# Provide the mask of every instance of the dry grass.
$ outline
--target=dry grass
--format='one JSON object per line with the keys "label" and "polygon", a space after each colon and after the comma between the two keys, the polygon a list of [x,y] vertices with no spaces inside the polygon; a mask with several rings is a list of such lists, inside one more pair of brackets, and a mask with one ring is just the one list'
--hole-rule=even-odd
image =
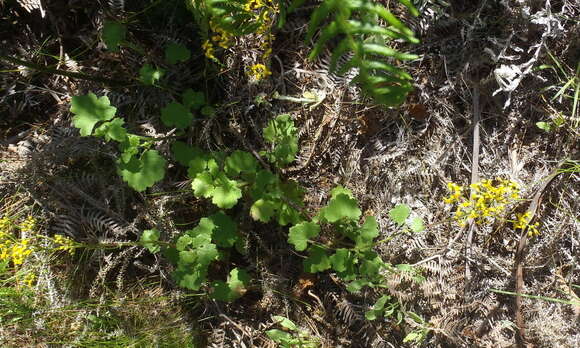
{"label": "dry grass", "polygon": [[[505,4],[496,0],[462,8],[456,0],[448,8],[434,1],[422,1],[422,17],[408,20],[423,43],[406,49],[423,57],[405,67],[415,78],[416,90],[399,110],[372,106],[356,88],[329,74],[324,63],[307,61],[308,49],[301,39],[308,12],[296,12],[274,42],[273,77],[261,84],[248,84],[243,68],[256,62],[255,40],[240,38],[222,59],[227,68],[217,74],[199,64],[167,70],[176,91],[187,85],[206,88],[219,105],[218,118],[201,120],[187,139],[209,150],[235,148],[260,149],[261,129],[274,114],[290,113],[300,128],[300,159],[283,174],[307,187],[307,208],[313,212],[321,206],[330,189],[339,183],[353,190],[366,214],[376,215],[385,242],[376,247],[386,262],[416,264],[427,280],[419,285],[402,276],[390,278],[388,292],[399,299],[406,310],[417,312],[428,321],[431,332],[422,347],[508,347],[516,345],[518,334],[514,297],[495,293],[492,289],[514,291],[519,232],[503,221],[479,228],[471,240],[451,220],[451,208],[442,202],[448,181],[469,185],[472,172],[474,113],[481,115],[478,174],[482,178],[508,178],[520,184],[524,199],[502,218],[508,222],[515,212],[525,211],[547,175],[565,159],[575,160],[576,166],[543,188],[536,215],[542,234],[529,240],[523,260],[523,293],[574,301],[579,295],[578,249],[580,240],[579,129],[572,113],[573,89],[552,100],[566,81],[555,69],[525,69],[554,63],[547,50],[559,61],[571,79],[578,60],[578,3],[563,1]],[[284,229],[242,219],[239,224],[248,230],[247,257],[238,261],[252,269],[253,288],[234,304],[219,303],[178,290],[169,275],[172,266],[138,247],[88,251],[71,258],[38,257],[24,266],[40,274],[36,287],[22,292],[12,281],[3,282],[0,311],[17,310],[22,319],[0,324],[0,341],[5,346],[149,346],[275,347],[264,333],[274,325],[273,315],[287,316],[327,347],[399,347],[414,322],[366,322],[363,314],[381,293],[368,290],[354,296],[330,273],[308,278],[302,273],[301,258],[286,246]],[[183,193],[183,172],[170,168],[165,180],[151,191],[159,196],[138,195],[123,186],[113,171],[113,148],[77,136],[70,127],[69,97],[90,91],[108,95],[123,116],[147,135],[164,135],[156,111],[171,98],[164,91],[138,86],[111,88],[93,82],[46,74],[28,74],[2,62],[0,105],[2,143],[0,185],[3,209],[32,211],[44,220],[42,234],[64,233],[82,243],[136,241],[140,231],[157,225],[176,236],[208,209],[189,193]],[[123,49],[122,56],[108,53],[95,44],[105,13],[97,4],[82,8],[52,8],[58,19],[49,23],[6,2],[3,17],[17,21],[11,28],[2,20],[0,32],[20,32],[19,40],[0,34],[10,54],[42,64],[55,64],[61,51],[75,57],[79,71],[128,81],[137,74],[144,57],[130,49]],[[574,347],[580,344],[579,307],[526,298],[521,305],[527,342],[536,347]],[[192,21],[168,5],[139,19],[129,35],[156,60],[165,42],[177,40],[195,48]],[[399,235],[387,216],[390,208],[404,202],[426,221],[425,232]],[[326,99],[316,107],[272,99],[270,105],[256,105],[254,98],[261,93],[299,97],[308,90],[318,90]],[[500,66],[520,67],[522,81],[512,90],[497,91]],[[547,133],[535,126],[557,114],[566,115],[564,125]],[[124,17],[140,8],[138,2],[126,1]],[[4,299],[21,307],[9,309]],[[201,52],[193,52],[197,63]]]}

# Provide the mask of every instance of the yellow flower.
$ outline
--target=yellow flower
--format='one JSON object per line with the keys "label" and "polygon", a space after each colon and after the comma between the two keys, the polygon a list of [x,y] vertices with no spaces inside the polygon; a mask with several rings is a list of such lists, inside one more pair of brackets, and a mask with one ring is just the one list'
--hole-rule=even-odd
{"label": "yellow flower", "polygon": [[54,236],[54,243],[61,246],[57,246],[56,250],[62,250],[67,252],[72,255],[74,254],[75,246],[75,242],[71,239],[61,235],[58,234]]}
{"label": "yellow flower", "polygon": [[202,45],[202,47],[204,51],[205,56],[210,59],[216,59],[214,55],[214,48],[210,41],[208,40],[206,40]]}
{"label": "yellow flower", "polygon": [[37,222],[35,218],[31,216],[28,216],[25,221],[23,221],[20,225],[20,227],[21,231],[32,232],[36,229],[36,222]]}
{"label": "yellow flower", "polygon": [[494,180],[486,179],[470,185],[471,193],[469,198],[462,197],[461,193],[463,189],[461,186],[451,182],[446,185],[451,194],[443,199],[445,203],[450,204],[459,203],[454,215],[455,219],[460,225],[464,225],[468,219],[473,219],[476,223],[481,224],[494,218],[499,217],[501,213],[506,209],[506,205],[512,200],[519,198],[519,190],[517,184],[509,180],[499,179]]}
{"label": "yellow flower", "polygon": [[7,233],[10,229],[12,225],[12,223],[10,219],[8,217],[4,216],[5,217],[0,218],[0,232],[5,233]]}
{"label": "yellow flower", "polygon": [[37,277],[36,276],[34,273],[31,272],[27,274],[24,279],[24,283],[29,287],[31,287],[34,285],[34,281],[35,283]]}
{"label": "yellow flower", "polygon": [[271,75],[271,71],[263,64],[255,64],[251,66],[250,67],[247,73],[248,75],[257,81],[261,80]]}
{"label": "yellow flower", "polygon": [[28,239],[24,239],[19,243],[12,245],[11,250],[11,254],[12,262],[16,265],[22,265],[25,260],[32,252],[32,248],[28,248],[28,244],[29,240]]}

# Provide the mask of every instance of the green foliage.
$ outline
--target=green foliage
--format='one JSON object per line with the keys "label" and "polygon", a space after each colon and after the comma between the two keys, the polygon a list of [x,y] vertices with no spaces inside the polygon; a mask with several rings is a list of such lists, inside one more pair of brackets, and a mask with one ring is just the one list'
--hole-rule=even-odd
{"label": "green foliage", "polygon": [[215,226],[212,236],[213,239],[218,246],[224,248],[233,247],[237,241],[239,237],[237,233],[237,227],[234,221],[227,215],[221,211],[209,217]]}
{"label": "green foliage", "polygon": [[102,34],[102,38],[106,45],[109,50],[113,52],[118,52],[120,43],[125,39],[126,33],[126,27],[122,23],[111,21],[105,21]]}
{"label": "green foliage", "polygon": [[404,224],[408,217],[409,217],[411,210],[409,206],[405,204],[399,204],[389,211],[389,217],[396,223],[400,226]]}
{"label": "green foliage", "polygon": [[208,267],[212,261],[217,260],[219,255],[216,244],[212,243],[212,234],[216,226],[210,218],[202,218],[198,226],[179,237],[176,243],[176,247],[178,254],[177,268],[173,275],[178,284],[183,287],[193,290],[199,290],[207,278]]}
{"label": "green foliage", "polygon": [[[331,70],[343,75],[352,68],[358,68],[358,73],[353,81],[359,84],[363,91],[370,95],[376,102],[389,106],[399,105],[403,102],[406,96],[412,89],[412,78],[408,73],[387,61],[388,59],[405,60],[417,59],[416,55],[402,53],[385,45],[387,41],[401,39],[411,43],[419,43],[412,31],[383,6],[371,0],[351,0],[347,1],[333,0],[324,0],[315,10],[311,17],[306,41],[310,42],[319,28],[323,26],[316,42],[310,54],[311,59],[317,57],[328,42],[336,39],[340,40],[333,52],[331,59]],[[413,15],[417,16],[418,12],[408,0],[400,0],[410,11]],[[343,56],[349,60],[338,70],[338,62]],[[388,27],[381,26],[381,22],[387,23]],[[293,7],[302,2],[297,0]]]}
{"label": "green foliage", "polygon": [[189,88],[184,91],[182,95],[183,105],[189,109],[198,110],[203,107],[206,103],[205,95],[201,92],[193,90]]}
{"label": "green foliage", "polygon": [[295,160],[296,153],[298,152],[298,143],[297,130],[290,115],[284,114],[278,116],[273,120],[269,122],[268,126],[264,130],[263,135],[266,142],[270,143],[273,148],[271,151],[263,151],[261,154],[267,158],[271,162],[275,164],[279,167],[282,167],[289,164]]}
{"label": "green foliage", "polygon": [[169,43],[165,49],[165,58],[166,62],[173,65],[178,63],[188,61],[191,57],[191,52],[184,46],[180,44],[176,43]]}
{"label": "green foliage", "polygon": [[160,68],[154,67],[150,64],[144,64],[139,71],[140,75],[139,79],[144,85],[151,86],[155,85],[163,76],[165,72],[164,70]]}
{"label": "green foliage", "polygon": [[321,272],[327,270],[331,268],[331,262],[329,258],[325,248],[317,245],[311,245],[308,249],[308,256],[303,263],[305,271],[309,273],[314,273]]}
{"label": "green foliage", "polygon": [[121,159],[117,161],[118,167],[118,171],[124,181],[128,183],[129,186],[139,192],[143,191],[147,188],[152,186],[157,182],[164,178],[165,172],[166,160],[155,150],[146,150],[139,157],[135,156],[132,157],[126,162]]}
{"label": "green foliage", "polygon": [[146,248],[152,253],[156,253],[160,251],[161,249],[158,243],[160,235],[160,233],[157,229],[154,229],[150,230],[144,230],[141,236],[140,241],[143,245]]}
{"label": "green foliage", "polygon": [[[321,209],[318,217],[314,219],[322,223],[330,223],[341,238],[347,237],[351,242],[343,243],[343,247],[336,248],[335,253],[329,256],[327,248],[314,244],[307,249],[309,256],[304,262],[305,271],[312,273],[323,271],[332,268],[344,281],[351,281],[350,290],[357,291],[364,285],[372,285],[372,281],[377,281],[379,272],[383,265],[382,260],[371,250],[374,244],[373,240],[379,235],[377,223],[375,217],[367,217],[362,225],[357,224],[361,214],[358,203],[349,190],[339,186],[331,191],[331,198],[327,206]],[[296,225],[290,229],[289,242],[294,245],[297,251],[303,251],[310,239],[317,236],[320,229],[315,221]]]}
{"label": "green foliage", "polygon": [[248,2],[247,0],[205,0],[205,4],[215,23],[215,26],[220,28],[235,36],[240,36],[249,34],[255,32],[260,27],[260,23],[255,21],[255,14],[245,6]]}
{"label": "green foliage", "polygon": [[359,218],[362,213],[358,207],[358,203],[355,198],[351,198],[347,195],[342,193],[331,199],[327,207],[321,209],[320,214],[321,218],[326,220],[331,223],[335,223],[342,219],[348,219],[355,220]]}
{"label": "green foliage", "polygon": [[[128,133],[124,127],[124,120],[120,118],[113,118],[117,109],[110,105],[109,99],[105,96],[98,98],[95,94],[90,93],[83,96],[73,96],[71,103],[71,112],[76,115],[73,118],[73,125],[80,130],[82,136],[92,135],[104,138],[107,142],[112,140],[118,143],[121,155],[117,161],[117,170],[119,174],[128,185],[137,191],[143,191],[164,178],[166,161],[156,150],[146,150],[141,152],[141,147],[150,147],[150,142],[141,137]],[[96,124],[101,123],[95,130]]]}
{"label": "green foliage", "polygon": [[[331,198],[326,206],[321,209],[318,215],[313,218],[311,222],[300,222],[291,227],[288,236],[288,241],[298,251],[305,251],[308,255],[304,262],[304,271],[311,273],[315,273],[332,269],[343,280],[347,282],[347,290],[358,293],[364,286],[374,287],[384,287],[384,272],[408,272],[410,266],[399,269],[384,262],[378,254],[372,250],[375,245],[375,240],[379,235],[379,226],[374,216],[367,216],[362,224],[358,224],[362,213],[351,191],[339,185],[331,191]],[[329,225],[328,229],[333,230],[336,235],[332,244],[321,245],[314,240],[321,232],[321,225]],[[405,221],[411,211],[399,208],[403,213],[392,214],[400,221]],[[375,315],[381,310],[377,306]],[[418,222],[414,222],[418,226]]]}
{"label": "green foliage", "polygon": [[411,218],[411,209],[408,205],[404,204],[399,204],[389,211],[389,218],[399,226],[407,225],[405,231],[411,231],[417,233],[424,231],[425,227],[423,221],[420,217],[416,216]]}
{"label": "green foliage", "polygon": [[295,323],[286,317],[278,316],[273,316],[273,319],[282,327],[287,331],[283,331],[278,329],[273,329],[266,331],[267,336],[282,347],[287,348],[301,347],[304,348],[314,348],[319,347],[318,342],[310,338],[308,331],[299,329]]}
{"label": "green foliage", "polygon": [[190,174],[193,168],[196,171],[202,169],[193,177],[192,188],[196,197],[211,198],[214,204],[223,209],[230,209],[235,205],[242,196],[242,192],[237,181],[228,178],[225,172],[219,170],[218,164],[215,158],[211,158],[206,161],[202,159],[196,159],[190,163]]}
{"label": "green foliage", "polygon": [[99,127],[94,130],[94,136],[103,137],[107,141],[113,140],[119,142],[123,142],[127,137],[127,130],[123,127],[124,123],[124,120],[120,118],[113,118],[112,120],[107,122],[103,122]]}
{"label": "green foliage", "polygon": [[111,103],[106,95],[99,98],[93,93],[89,93],[88,95],[82,96],[76,96],[72,97],[70,111],[76,115],[73,118],[73,123],[76,128],[79,128],[81,136],[88,136],[92,134],[93,129],[98,122],[109,120],[113,118],[117,109],[109,104]]}
{"label": "green foliage", "polygon": [[220,281],[216,281],[212,283],[214,290],[211,295],[215,299],[226,302],[233,302],[244,294],[246,290],[246,288],[250,281],[250,277],[245,270],[241,270],[235,267],[230,273],[228,277],[227,282]]}
{"label": "green foliage", "polygon": [[410,342],[422,343],[430,332],[428,325],[422,317],[417,314],[413,312],[405,312],[405,315],[411,318],[419,327],[407,334],[403,340],[403,343]]}
{"label": "green foliage", "polygon": [[423,220],[419,217],[413,217],[408,223],[408,225],[412,232],[417,233],[424,231],[425,227],[424,226]]}
{"label": "green foliage", "polygon": [[195,147],[191,147],[184,143],[180,141],[174,141],[171,147],[174,159],[179,163],[184,166],[188,166],[191,161],[195,159],[203,156],[202,152],[199,148]]}
{"label": "green foliage", "polygon": [[[395,301],[393,302],[390,296],[386,295],[382,295],[377,301],[369,311],[365,312],[365,318],[368,320],[375,320],[380,317],[384,316],[385,317],[389,317],[393,315],[399,304]],[[386,304],[388,306],[385,308]]]}
{"label": "green foliage", "polygon": [[193,114],[189,112],[188,108],[181,104],[176,102],[172,102],[161,110],[161,119],[164,124],[169,127],[175,127],[179,129],[184,129],[191,125],[193,118]]}
{"label": "green foliage", "polygon": [[[230,248],[239,240],[236,223],[228,216],[221,211],[208,217],[201,219],[197,227],[187,231],[176,240],[175,248],[178,255],[177,260],[177,268],[173,275],[180,286],[193,290],[199,290],[207,280],[208,268],[212,262],[221,258],[218,248]],[[228,281],[224,283],[217,281],[213,283],[214,291],[211,295],[215,298],[226,301],[232,301],[243,294],[242,290],[249,282],[249,276],[245,271],[236,269],[231,271]]]}
{"label": "green foliage", "polygon": [[318,224],[310,222],[303,222],[290,228],[289,233],[288,242],[293,245],[297,251],[303,251],[306,249],[308,240],[315,237],[319,235],[320,231],[320,227]]}

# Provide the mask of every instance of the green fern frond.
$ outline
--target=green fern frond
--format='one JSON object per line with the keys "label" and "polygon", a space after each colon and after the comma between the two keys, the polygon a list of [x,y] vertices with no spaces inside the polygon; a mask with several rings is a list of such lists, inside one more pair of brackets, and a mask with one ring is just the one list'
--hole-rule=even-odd
{"label": "green fern frond", "polygon": [[[388,61],[398,60],[400,61],[417,59],[416,55],[400,52],[383,44],[394,39],[415,43],[419,42],[414,33],[389,11],[385,7],[370,0],[324,0],[312,14],[306,40],[310,41],[320,29],[318,37],[309,56],[310,60],[316,58],[330,41],[340,40],[333,50],[331,59],[330,70],[342,75],[354,68],[358,69],[358,75],[352,80],[359,84],[363,91],[372,97],[376,102],[389,106],[399,105],[404,101],[406,96],[412,89],[412,77],[405,71],[396,67]],[[409,0],[399,0],[414,16],[418,15],[418,11],[414,8]],[[338,62],[343,57],[351,57],[345,64],[338,68]],[[294,8],[305,1],[297,0],[290,7]],[[329,17],[333,18],[328,24],[324,24]],[[388,27],[382,26],[379,21],[387,23]]]}
{"label": "green fern frond", "polygon": [[209,11],[216,22],[217,26],[235,35],[245,35],[256,32],[260,25],[260,23],[256,21],[253,12],[247,9],[245,6],[248,2],[247,0],[205,0]]}

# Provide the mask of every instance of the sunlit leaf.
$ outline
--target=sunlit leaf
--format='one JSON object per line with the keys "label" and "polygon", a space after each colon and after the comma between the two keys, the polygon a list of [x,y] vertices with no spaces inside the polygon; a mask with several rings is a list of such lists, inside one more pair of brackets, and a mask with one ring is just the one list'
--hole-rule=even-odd
{"label": "sunlit leaf", "polygon": [[94,127],[98,122],[111,120],[114,116],[117,109],[110,105],[109,97],[103,96],[99,98],[93,93],[82,96],[76,96],[72,97],[70,110],[75,115],[73,118],[73,123],[76,128],[80,129],[81,136],[87,136],[91,135]]}
{"label": "sunlit leaf", "polygon": [[409,206],[405,204],[399,204],[389,211],[389,217],[396,223],[400,226],[404,224],[407,218],[409,217],[411,210]]}
{"label": "sunlit leaf", "polygon": [[140,76],[139,79],[144,85],[151,86],[155,85],[155,83],[161,79],[165,72],[163,69],[155,67],[155,68],[150,64],[144,64],[139,72]]}
{"label": "sunlit leaf", "polygon": [[160,233],[157,229],[154,229],[150,230],[144,230],[140,238],[140,241],[143,245],[146,248],[152,253],[156,253],[160,251],[160,247],[158,243],[160,235]]}
{"label": "sunlit leaf", "polygon": [[125,182],[127,182],[129,186],[139,192],[143,191],[149,187],[153,186],[157,182],[164,178],[165,172],[166,160],[155,150],[147,150],[139,158],[135,156],[131,158],[129,162],[117,161],[119,173]]}

